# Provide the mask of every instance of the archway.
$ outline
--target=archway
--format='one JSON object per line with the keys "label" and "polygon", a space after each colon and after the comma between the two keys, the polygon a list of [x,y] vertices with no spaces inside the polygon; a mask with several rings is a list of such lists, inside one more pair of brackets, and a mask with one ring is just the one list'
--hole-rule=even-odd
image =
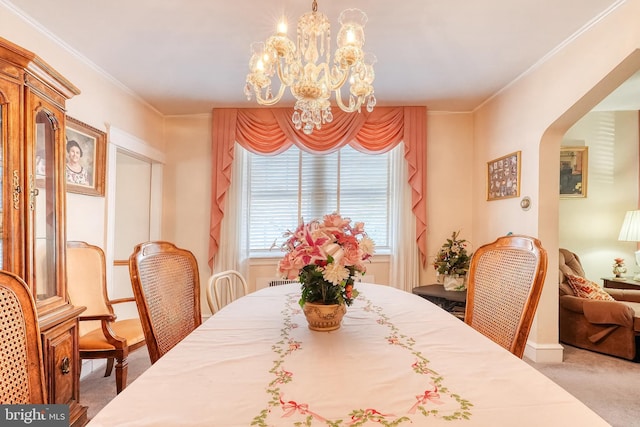
{"label": "archway", "polygon": [[[551,282],[557,282],[557,274],[559,239],[559,203],[558,184],[560,176],[558,168],[561,142],[564,135],[575,123],[588,113],[599,103],[640,69],[640,50],[635,50],[622,61],[597,84],[554,121],[543,134],[540,145],[539,178],[539,201],[540,205],[538,219],[539,238],[544,242],[548,252],[549,267],[547,276],[548,280],[542,295],[540,305],[543,309],[539,310],[535,327],[536,342],[556,342],[558,334],[558,293],[557,286],[551,286]],[[552,346],[548,349],[555,353],[559,348]]]}

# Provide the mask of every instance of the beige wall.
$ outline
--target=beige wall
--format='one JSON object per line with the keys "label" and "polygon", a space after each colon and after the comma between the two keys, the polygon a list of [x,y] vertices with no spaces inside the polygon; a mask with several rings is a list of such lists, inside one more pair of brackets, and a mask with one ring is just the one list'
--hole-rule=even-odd
{"label": "beige wall", "polygon": [[471,250],[483,243],[478,240],[472,226],[473,208],[471,203],[474,190],[472,173],[474,153],[473,140],[473,115],[469,113],[457,113],[429,112],[427,123],[427,237],[428,266],[421,275],[421,284],[435,283],[435,271],[431,264],[437,252],[453,231],[460,231],[460,237],[469,241]]}
{"label": "beige wall", "polygon": [[[599,101],[640,67],[640,30],[636,17],[640,15],[640,1],[634,0],[622,4],[608,15],[472,113],[466,114],[428,112],[428,205],[427,210],[429,255],[433,256],[446,237],[457,228],[476,247],[510,231],[539,236],[549,252],[549,272],[531,339],[535,360],[544,360],[545,352],[557,357],[557,290],[555,269],[559,238],[558,158],[561,139],[567,130]],[[165,217],[162,236],[194,250],[201,266],[201,277],[208,276],[207,252],[209,200],[210,116],[164,118],[116,83],[82,62],[10,11],[0,7],[0,24],[4,37],[35,52],[81,89],[83,93],[68,102],[68,114],[104,131],[111,124],[162,151],[167,151],[164,203]],[[521,195],[532,197],[532,208],[528,212],[520,209],[519,198],[486,202],[486,162],[517,150],[522,151],[522,172]],[[103,245],[105,240],[105,199],[71,194],[68,199],[68,237]],[[428,267],[421,273],[421,283],[430,283],[434,277],[433,269]]]}
{"label": "beige wall", "polygon": [[[207,115],[191,117],[170,117],[166,119],[167,161],[165,168],[165,189],[163,210],[165,219],[163,235],[187,247],[196,253],[199,263],[201,280],[203,284],[210,273],[207,263],[210,179],[210,155],[211,116]],[[453,230],[460,230],[464,238],[474,243],[471,227],[471,180],[473,120],[470,113],[449,113],[429,112],[427,119],[427,135],[430,142],[427,148],[427,199],[428,205],[427,226],[428,264],[421,273],[420,284],[434,283],[436,273],[430,264],[439,248]],[[250,291],[256,289],[256,279],[275,276],[277,259],[261,259],[251,263],[248,279]],[[368,267],[368,274],[374,277],[376,283],[388,283],[388,263],[385,257],[379,257]]]}
{"label": "beige wall", "polygon": [[[164,138],[163,117],[122,86],[82,61],[68,49],[63,48],[45,33],[14,13],[4,5],[0,5],[0,28],[2,28],[2,37],[35,53],[80,89],[81,93],[67,102],[67,114],[93,127],[106,132],[109,125],[113,125],[137,137],[160,150],[164,149]],[[104,248],[106,240],[106,198],[72,194],[68,194],[67,203],[67,236],[69,240],[84,240]]]}
{"label": "beige wall", "polygon": [[[635,19],[640,13],[640,1],[625,2],[592,27],[569,42],[537,67],[521,77],[475,112],[473,224],[474,240],[488,241],[508,231],[539,236],[549,254],[549,270],[526,354],[539,361],[556,360],[562,355],[558,342],[558,299],[556,267],[558,260],[558,211],[559,207],[558,184],[559,174],[558,169],[560,140],[569,127],[588,112],[606,95],[640,68],[640,55],[637,50],[640,43],[640,30]],[[484,167],[486,161],[522,149],[523,161],[522,195],[530,195],[533,202],[531,211],[521,211],[518,199],[488,202],[484,198]]]}
{"label": "beige wall", "polygon": [[168,117],[166,129],[167,148],[166,153],[167,162],[164,169],[163,218],[162,237],[193,252],[198,262],[201,285],[201,301],[203,312],[208,313],[204,288],[211,272],[208,266],[209,206],[211,187],[211,114],[180,117]]}

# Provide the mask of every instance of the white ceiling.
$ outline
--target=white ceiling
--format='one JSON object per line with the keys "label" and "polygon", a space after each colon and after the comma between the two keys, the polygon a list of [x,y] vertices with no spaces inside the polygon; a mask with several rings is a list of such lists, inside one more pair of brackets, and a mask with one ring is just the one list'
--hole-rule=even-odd
{"label": "white ceiling", "polygon": [[[311,10],[312,0],[119,0],[94,1],[63,0],[0,0],[94,65],[123,84],[160,112],[167,115],[207,113],[215,106],[252,107],[256,103],[247,101],[243,93],[251,42],[264,40],[271,34],[279,17],[285,12],[291,27],[301,14]],[[356,7],[365,11],[370,19],[366,27],[366,49],[377,56],[375,88],[378,105],[426,105],[433,111],[471,111],[516,79],[623,0],[405,0],[392,2],[380,0],[318,0],[318,9],[329,17],[335,34],[339,12],[346,8]],[[46,53],[39,53],[46,61]]]}

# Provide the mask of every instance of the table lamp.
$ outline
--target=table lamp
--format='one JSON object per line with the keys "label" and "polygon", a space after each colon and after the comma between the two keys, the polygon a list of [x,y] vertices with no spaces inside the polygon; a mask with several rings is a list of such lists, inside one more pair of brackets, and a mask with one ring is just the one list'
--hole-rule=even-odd
{"label": "table lamp", "polygon": [[[632,211],[627,211],[619,234],[618,240],[623,241],[629,241],[640,242],[640,210],[636,210]],[[636,250],[635,255],[636,265],[640,266],[640,250]],[[640,273],[635,275],[633,279],[640,281]]]}

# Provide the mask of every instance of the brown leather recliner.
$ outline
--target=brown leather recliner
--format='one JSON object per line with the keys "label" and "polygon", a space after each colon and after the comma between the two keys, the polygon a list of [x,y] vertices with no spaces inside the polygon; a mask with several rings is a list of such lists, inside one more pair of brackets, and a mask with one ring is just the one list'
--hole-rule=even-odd
{"label": "brown leather recliner", "polygon": [[559,290],[560,294],[559,307],[559,323],[560,341],[574,346],[631,360],[638,360],[637,347],[640,337],[640,290],[605,289],[616,301],[607,301],[593,300],[577,297],[567,282],[566,275],[585,276],[579,257],[572,252],[561,248],[559,252]]}

